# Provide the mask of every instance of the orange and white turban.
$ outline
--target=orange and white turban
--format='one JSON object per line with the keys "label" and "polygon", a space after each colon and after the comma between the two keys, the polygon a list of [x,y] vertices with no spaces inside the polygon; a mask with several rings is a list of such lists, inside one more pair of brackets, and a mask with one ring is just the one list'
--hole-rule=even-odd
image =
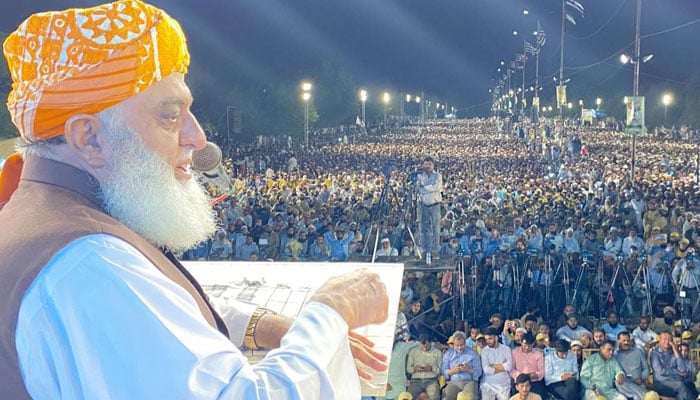
{"label": "orange and white turban", "polygon": [[[13,84],[7,103],[12,119],[23,138],[28,141],[37,141],[63,135],[65,122],[70,116],[80,113],[95,114],[140,92],[174,72],[186,73],[190,61],[184,34],[178,22],[161,10],[137,0],[123,0],[90,8],[41,13],[30,16],[5,41],[3,47]],[[14,191],[19,177],[9,177],[4,170],[15,171],[19,168],[6,165],[0,178],[0,205]],[[11,157],[7,160],[12,163],[22,162],[19,157]]]}

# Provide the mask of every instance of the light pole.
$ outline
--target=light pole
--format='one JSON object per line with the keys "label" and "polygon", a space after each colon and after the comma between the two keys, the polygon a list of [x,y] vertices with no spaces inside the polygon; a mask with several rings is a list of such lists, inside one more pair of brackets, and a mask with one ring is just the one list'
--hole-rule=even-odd
{"label": "light pole", "polygon": [[301,86],[302,90],[302,98],[304,102],[305,106],[305,127],[304,131],[305,137],[305,145],[308,150],[309,146],[309,101],[311,98],[311,92],[312,84],[309,82],[302,82]]}
{"label": "light pole", "polygon": [[359,93],[359,96],[361,103],[362,125],[366,128],[366,111],[365,113],[366,108],[365,107],[368,96],[368,94],[366,90],[362,89]]}
{"label": "light pole", "polygon": [[[624,64],[630,62],[634,64],[633,95],[633,101],[636,103],[640,101],[639,96],[639,80],[641,63],[646,63],[653,57],[653,53],[641,58],[641,18],[642,0],[636,0],[636,22],[634,48],[634,54],[631,58],[623,53],[620,57],[620,61]],[[630,175],[631,181],[634,181],[635,175],[636,151],[636,134],[644,132],[644,121],[642,120],[639,128],[640,132],[636,132],[631,130],[628,132],[632,135],[631,158],[631,162]],[[632,104],[632,110],[639,105],[636,104]]]}
{"label": "light pole", "polygon": [[672,96],[667,93],[662,96],[662,103],[664,106],[664,125],[666,125],[667,117],[667,110],[668,106],[672,103]]}
{"label": "light pole", "polygon": [[230,118],[230,110],[235,110],[235,106],[227,106],[226,111],[227,132],[226,141],[226,145],[224,146],[226,154],[228,154],[228,152],[231,148],[232,146],[231,139]]}
{"label": "light pole", "polygon": [[391,100],[391,96],[389,92],[384,92],[382,97],[384,106],[384,115],[383,124],[386,128],[387,120],[387,112],[388,106]]}
{"label": "light pole", "polygon": [[419,121],[422,122],[423,118],[422,107],[421,100],[422,100],[420,96],[416,96],[415,98],[415,102],[418,104],[419,110]]}

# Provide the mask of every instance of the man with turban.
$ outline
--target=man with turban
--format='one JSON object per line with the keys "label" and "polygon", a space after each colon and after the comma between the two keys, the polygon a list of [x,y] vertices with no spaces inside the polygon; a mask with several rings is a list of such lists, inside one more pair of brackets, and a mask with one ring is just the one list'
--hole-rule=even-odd
{"label": "man with turban", "polygon": [[[349,342],[348,330],[386,319],[388,298],[379,276],[363,271],[331,279],[314,294],[294,323],[260,307],[245,310],[218,305],[219,316],[195,281],[173,255],[209,237],[216,228],[208,199],[191,175],[191,151],[205,147],[205,135],[191,111],[192,98],[184,79],[190,57],[180,25],[163,11],[136,0],[124,0],[91,8],[32,14],[4,42],[4,52],[14,84],[7,105],[21,135],[16,154],[9,158],[0,178],[0,225],[7,234],[0,236],[0,375],[0,396],[13,399],[42,398],[198,399],[202,398],[273,399],[295,398],[304,399],[360,398],[359,381]],[[237,347],[244,342],[247,348],[276,347],[258,365],[250,366]]]}

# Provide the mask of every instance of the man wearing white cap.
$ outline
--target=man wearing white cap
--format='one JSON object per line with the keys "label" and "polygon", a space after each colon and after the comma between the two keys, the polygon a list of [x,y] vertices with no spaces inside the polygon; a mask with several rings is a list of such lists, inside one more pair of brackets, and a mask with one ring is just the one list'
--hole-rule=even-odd
{"label": "man wearing white cap", "polygon": [[381,246],[378,250],[377,248],[376,256],[381,257],[397,257],[398,255],[398,251],[396,248],[392,247],[389,238],[383,238],[381,241]]}

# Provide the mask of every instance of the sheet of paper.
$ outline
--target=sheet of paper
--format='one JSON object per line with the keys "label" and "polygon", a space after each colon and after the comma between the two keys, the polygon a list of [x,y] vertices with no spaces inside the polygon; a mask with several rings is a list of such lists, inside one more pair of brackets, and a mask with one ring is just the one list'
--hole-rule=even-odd
{"label": "sheet of paper", "polygon": [[[371,325],[355,330],[374,342],[376,350],[390,357],[392,348],[404,266],[400,264],[342,263],[258,262],[187,262],[183,263],[197,279],[210,297],[231,298],[265,307],[284,315],[295,317],[315,291],[329,278],[363,268],[378,273],[386,287],[389,298],[389,314],[386,322],[380,325]],[[374,378],[370,381],[362,381],[362,394],[368,396],[384,396],[388,373],[374,373]],[[262,357],[248,357],[252,362]],[[265,353],[255,352],[255,356],[264,356]]]}

